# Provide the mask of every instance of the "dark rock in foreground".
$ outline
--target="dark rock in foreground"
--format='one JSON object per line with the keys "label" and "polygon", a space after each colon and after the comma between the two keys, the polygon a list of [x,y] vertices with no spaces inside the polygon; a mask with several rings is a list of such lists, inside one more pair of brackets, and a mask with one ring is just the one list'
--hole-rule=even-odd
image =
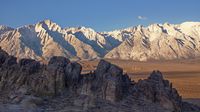
{"label": "dark rock in foreground", "polygon": [[196,111],[200,111],[200,108],[191,104],[183,102],[181,97],[169,81],[163,79],[161,72],[157,71],[153,71],[149,78],[136,83],[130,80],[129,75],[124,74],[122,69],[115,65],[103,60],[100,61],[95,71],[88,74],[80,74],[82,68],[80,64],[71,62],[67,59],[63,57],[52,57],[47,65],[41,64],[40,62],[30,59],[21,59],[18,63],[16,58],[7,54],[7,53],[0,49],[0,103],[1,101],[0,111],[29,111],[33,112],[42,111],[58,111],[75,112],[79,111],[95,112],[144,112],[169,112]]}
{"label": "dark rock in foreground", "polygon": [[172,111],[174,110],[177,111],[181,111],[182,107],[182,100],[178,93],[176,89],[172,88],[172,84],[167,80],[164,80],[162,75],[161,72],[157,71],[153,71],[150,75],[148,79],[142,80],[135,84],[135,88],[133,92],[134,95],[138,97],[145,97],[145,98],[150,100],[155,103],[158,103],[163,106],[163,107],[168,109]]}

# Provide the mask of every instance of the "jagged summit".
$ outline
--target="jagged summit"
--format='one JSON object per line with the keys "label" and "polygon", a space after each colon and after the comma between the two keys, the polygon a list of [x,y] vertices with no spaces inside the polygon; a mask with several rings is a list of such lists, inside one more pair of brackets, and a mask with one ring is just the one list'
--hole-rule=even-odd
{"label": "jagged summit", "polygon": [[14,29],[12,28],[4,25],[0,25],[0,30],[3,30]]}
{"label": "jagged summit", "polygon": [[4,25],[0,25],[0,35],[8,31],[15,30],[12,28]]}
{"label": "jagged summit", "polygon": [[57,24],[52,21],[48,19],[43,21],[42,21],[36,24],[35,26],[35,30],[39,32],[41,29],[49,30],[56,31],[60,32],[62,28]]}
{"label": "jagged summit", "polygon": [[44,20],[40,21],[37,23],[35,24],[46,24],[46,25],[50,26],[50,24],[56,24],[56,23],[49,19]]}
{"label": "jagged summit", "polygon": [[81,27],[75,27],[63,28],[54,22],[50,20],[44,20],[32,25],[28,25],[20,27],[16,29],[11,28],[4,26],[0,26],[0,46],[10,54],[18,57],[19,58],[31,58],[39,60],[42,59],[48,60],[54,55],[60,56],[64,56],[69,58],[78,59],[110,58],[124,59],[128,59],[144,61],[151,60],[165,60],[182,59],[195,58],[200,56],[200,22],[186,22],[179,24],[171,24],[167,23],[161,24],[152,24],[148,26],[144,26],[140,25],[124,29],[107,32],[97,32],[91,28]]}

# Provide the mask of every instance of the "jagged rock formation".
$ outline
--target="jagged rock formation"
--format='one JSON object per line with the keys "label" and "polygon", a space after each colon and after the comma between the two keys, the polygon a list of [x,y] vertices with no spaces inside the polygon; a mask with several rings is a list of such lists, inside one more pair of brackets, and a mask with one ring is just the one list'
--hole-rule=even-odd
{"label": "jagged rock formation", "polygon": [[[0,90],[8,91],[18,89],[20,89],[20,87],[24,87],[31,92],[37,95],[56,95],[61,94],[66,87],[67,83],[69,85],[73,85],[80,78],[81,66],[77,63],[72,63],[67,59],[63,57],[58,57],[56,56],[51,58],[48,64],[49,65],[43,65],[36,61],[31,59],[22,59],[17,63],[15,57],[9,56],[6,52],[2,51],[1,52],[1,66],[0,75],[1,73],[0,80],[1,78],[0,85]],[[70,81],[74,83],[69,83]]]}
{"label": "jagged rock formation", "polygon": [[53,56],[63,56],[68,58],[77,59],[92,59],[105,57],[106,58],[129,59],[144,61],[153,59],[154,60],[166,60],[191,58],[195,58],[200,56],[200,22],[185,22],[177,25],[165,23],[166,24],[154,24],[144,27],[140,25],[135,27],[119,30],[108,32],[97,32],[90,28],[81,27],[75,28],[62,28],[55,23],[49,20],[45,20],[32,25],[28,25],[20,27],[15,29],[8,27],[4,26],[0,26],[0,45],[6,52],[19,58],[30,58],[38,60],[49,60]]}
{"label": "jagged rock formation", "polygon": [[51,58],[47,65],[31,59],[22,59],[17,62],[15,57],[8,55],[4,50],[0,49],[0,103],[4,102],[0,108],[3,111],[51,111],[64,111],[68,112],[87,111],[100,111],[110,112],[114,111],[141,112],[153,112],[157,111],[170,112],[174,111],[177,112],[196,110],[200,110],[200,108],[191,104],[183,102],[181,97],[168,81],[163,79],[162,74],[158,71],[153,72],[148,79],[142,80],[136,83],[130,80],[128,76],[124,74],[122,69],[104,60],[100,61],[95,71],[87,74],[81,74],[81,67],[77,62],[72,63],[67,58],[56,56]]}
{"label": "jagged rock formation", "polygon": [[[130,80],[127,75],[123,75],[123,70],[120,68],[107,62],[103,60],[98,64],[98,66],[95,72],[87,75],[83,76],[83,86],[81,92],[82,93],[87,95],[91,95],[91,92],[97,98],[108,100],[113,102],[117,101],[122,100],[125,95],[127,95],[129,87],[130,83],[131,84]],[[86,80],[86,84],[85,82]]]}
{"label": "jagged rock formation", "polygon": [[140,80],[139,82],[135,84],[135,89],[133,93],[138,97],[144,97],[144,96],[148,99],[149,99],[153,102],[159,102],[162,106],[166,108],[171,109],[172,112],[175,108],[176,111],[181,111],[182,105],[182,100],[177,91],[175,90],[177,89],[172,88],[172,83],[168,83],[170,82],[168,80],[164,80],[162,76],[161,72],[157,71],[153,71],[149,78],[144,80]]}

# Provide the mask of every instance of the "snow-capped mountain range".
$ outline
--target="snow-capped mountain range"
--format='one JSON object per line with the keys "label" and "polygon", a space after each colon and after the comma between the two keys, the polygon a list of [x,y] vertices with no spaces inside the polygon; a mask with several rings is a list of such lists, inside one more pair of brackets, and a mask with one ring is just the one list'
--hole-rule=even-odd
{"label": "snow-capped mountain range", "polygon": [[26,25],[15,29],[5,26],[0,26],[0,47],[10,54],[15,56],[19,58],[31,58],[39,60],[47,60],[53,56],[64,56],[73,59],[85,59],[106,58],[125,59],[129,59],[143,61],[155,59],[158,60],[163,60],[184,59],[191,58],[200,57],[200,22],[185,22],[181,24],[153,24],[146,27],[142,26],[141,25],[125,29],[108,32],[97,32],[90,28],[81,27],[75,28],[62,28],[55,23],[49,20],[45,20],[32,25]]}

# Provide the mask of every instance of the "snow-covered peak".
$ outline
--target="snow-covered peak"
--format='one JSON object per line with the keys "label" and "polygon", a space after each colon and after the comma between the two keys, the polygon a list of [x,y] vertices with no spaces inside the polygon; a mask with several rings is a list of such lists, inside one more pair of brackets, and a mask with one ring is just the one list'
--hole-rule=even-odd
{"label": "snow-covered peak", "polygon": [[163,32],[163,31],[162,27],[158,24],[153,24],[147,27],[147,28],[150,32],[154,32],[159,33]]}
{"label": "snow-covered peak", "polygon": [[[135,31],[129,32],[128,33],[134,35],[126,35],[129,36],[126,40],[134,40],[132,41],[123,41],[120,45],[116,47],[108,53],[107,53],[105,57],[108,58],[132,59],[136,60],[161,59],[165,59],[169,60],[173,59],[192,58],[200,56],[200,52],[199,54],[200,48],[200,22],[185,22],[181,24],[171,24],[167,23],[161,24],[152,24],[146,27],[141,26],[137,26]],[[124,37],[124,34],[127,34],[127,30],[125,29],[114,33],[118,33],[119,34],[114,36],[120,38]]]}
{"label": "snow-covered peak", "polygon": [[50,20],[46,20],[42,21],[36,24],[35,27],[36,32],[40,32],[42,29],[55,31],[59,31],[59,33],[62,29],[59,25],[55,23]]}
{"label": "snow-covered peak", "polygon": [[0,26],[0,34],[4,33],[5,32],[15,30],[12,28],[7,26],[1,25]]}
{"label": "snow-covered peak", "polygon": [[2,30],[6,31],[13,30],[15,29],[7,26],[1,25],[0,26],[0,30],[4,31]]}
{"label": "snow-covered peak", "polygon": [[74,27],[65,29],[68,34],[74,34],[81,33],[87,38],[90,40],[97,40],[103,38],[102,36],[101,38],[101,35],[91,28],[82,27],[72,28]]}
{"label": "snow-covered peak", "polygon": [[89,34],[93,33],[93,34],[97,32],[91,28],[83,27],[85,26],[81,26],[79,27],[75,27],[65,28],[66,32],[70,32],[73,33],[81,31],[82,32],[86,32],[84,33]]}
{"label": "snow-covered peak", "polygon": [[182,22],[184,23],[180,24],[181,27],[185,27],[190,28],[190,27],[199,26],[200,24],[200,22]]}
{"label": "snow-covered peak", "polygon": [[200,22],[185,22],[181,24],[180,24],[178,28],[180,31],[187,35],[192,36],[200,36]]}
{"label": "snow-covered peak", "polygon": [[141,30],[145,27],[143,25],[140,25],[136,26],[136,28],[137,31],[143,31]]}

